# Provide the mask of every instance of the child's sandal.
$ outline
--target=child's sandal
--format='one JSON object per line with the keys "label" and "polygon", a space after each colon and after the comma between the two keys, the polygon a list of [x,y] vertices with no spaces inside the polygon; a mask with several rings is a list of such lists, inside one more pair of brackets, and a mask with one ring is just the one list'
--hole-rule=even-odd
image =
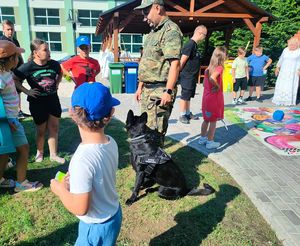
{"label": "child's sandal", "polygon": [[15,187],[15,181],[11,179],[6,179],[2,177],[0,180],[0,188],[11,188]]}
{"label": "child's sandal", "polygon": [[26,180],[21,183],[17,182],[15,182],[15,187],[14,191],[17,192],[23,192],[21,191],[29,192],[33,192],[39,190],[43,187],[43,184],[37,181],[33,182],[28,182],[30,181]]}

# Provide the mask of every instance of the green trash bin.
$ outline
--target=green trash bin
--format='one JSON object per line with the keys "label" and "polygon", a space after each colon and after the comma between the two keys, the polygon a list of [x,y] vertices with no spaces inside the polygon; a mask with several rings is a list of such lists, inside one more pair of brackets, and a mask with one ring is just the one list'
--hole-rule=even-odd
{"label": "green trash bin", "polygon": [[112,94],[121,93],[122,93],[122,84],[123,72],[124,64],[122,63],[110,63],[109,66],[110,72],[109,72],[110,90]]}

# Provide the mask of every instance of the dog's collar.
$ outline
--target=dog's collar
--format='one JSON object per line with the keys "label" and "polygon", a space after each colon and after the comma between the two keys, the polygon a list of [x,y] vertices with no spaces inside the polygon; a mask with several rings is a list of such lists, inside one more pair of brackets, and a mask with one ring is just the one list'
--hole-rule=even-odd
{"label": "dog's collar", "polygon": [[132,139],[131,137],[130,142],[139,142],[139,140],[144,139],[146,135],[147,134],[144,134],[137,137],[133,138]]}

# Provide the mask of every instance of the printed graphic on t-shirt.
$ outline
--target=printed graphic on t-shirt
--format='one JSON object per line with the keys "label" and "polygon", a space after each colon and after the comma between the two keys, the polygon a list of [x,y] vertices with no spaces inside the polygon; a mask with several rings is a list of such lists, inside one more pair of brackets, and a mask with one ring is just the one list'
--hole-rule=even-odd
{"label": "printed graphic on t-shirt", "polygon": [[81,63],[79,66],[84,69],[85,69],[85,81],[89,81],[89,77],[90,78],[94,77],[93,71],[89,66],[87,63],[85,66],[81,66]]}
{"label": "printed graphic on t-shirt", "polygon": [[54,70],[50,69],[43,69],[32,74],[33,79],[40,87],[43,91],[44,92],[48,94],[52,94],[56,92],[56,81],[55,81],[57,73]]}
{"label": "printed graphic on t-shirt", "polygon": [[97,60],[94,59],[90,57],[86,59],[84,59],[79,56],[74,56],[74,57],[70,59],[63,63],[62,62],[62,66],[68,71],[71,72],[73,78],[76,85],[75,88],[76,88],[85,82],[95,82],[95,78],[97,74],[100,70],[100,66]]}

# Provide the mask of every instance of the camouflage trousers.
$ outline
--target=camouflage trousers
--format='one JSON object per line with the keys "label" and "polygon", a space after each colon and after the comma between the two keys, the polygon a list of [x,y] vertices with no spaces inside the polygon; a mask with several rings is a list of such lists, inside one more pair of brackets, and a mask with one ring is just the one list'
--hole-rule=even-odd
{"label": "camouflage trousers", "polygon": [[155,98],[156,97],[161,98],[163,91],[166,88],[165,85],[159,85],[155,86],[152,88],[148,88],[144,87],[142,92],[141,99],[141,113],[146,112],[147,112],[148,116],[148,119],[147,126],[153,130],[157,128],[158,132],[161,134],[161,138],[158,145],[163,148],[164,142],[164,137],[167,131],[168,125],[168,121],[172,111],[176,96],[177,92],[177,87],[174,88],[172,95],[172,100],[169,104],[162,106],[156,106],[152,100],[151,102],[151,98]]}

